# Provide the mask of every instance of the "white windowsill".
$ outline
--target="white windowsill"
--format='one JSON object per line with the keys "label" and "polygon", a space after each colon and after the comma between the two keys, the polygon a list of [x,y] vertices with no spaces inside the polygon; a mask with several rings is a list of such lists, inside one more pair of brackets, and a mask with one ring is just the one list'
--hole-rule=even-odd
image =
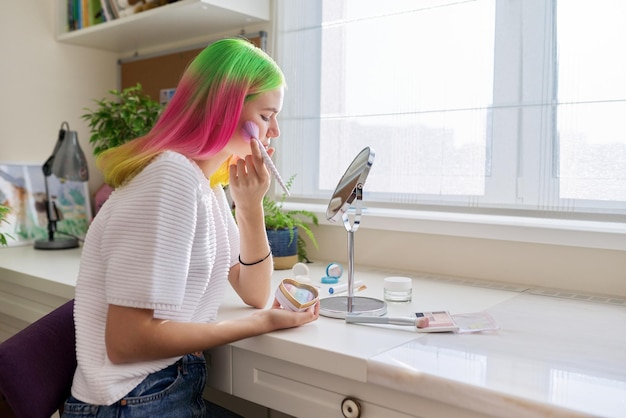
{"label": "white windowsill", "polygon": [[[535,218],[512,216],[448,213],[440,212],[374,208],[368,208],[363,211],[360,228],[476,238],[524,242],[626,251],[626,223],[608,222],[554,219]],[[285,202],[285,209],[306,209],[318,215],[320,224],[336,224],[327,221],[325,215],[326,205]]]}

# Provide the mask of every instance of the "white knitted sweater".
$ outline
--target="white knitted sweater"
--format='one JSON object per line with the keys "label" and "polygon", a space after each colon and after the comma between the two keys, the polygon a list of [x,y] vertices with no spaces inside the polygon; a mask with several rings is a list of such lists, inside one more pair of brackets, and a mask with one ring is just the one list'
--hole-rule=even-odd
{"label": "white knitted sweater", "polygon": [[126,185],[113,192],[90,226],[83,249],[75,298],[76,343],[78,367],[73,380],[72,395],[83,402],[102,405],[109,405],[122,398],[148,375],[175,362],[178,358],[129,364],[113,364],[107,356],[104,339],[107,304],[153,309],[156,317],[176,321],[214,321],[227,284],[228,269],[236,263],[236,257],[239,252],[239,234],[222,187],[211,188],[203,173],[195,163],[182,155],[169,151],[161,154]]}

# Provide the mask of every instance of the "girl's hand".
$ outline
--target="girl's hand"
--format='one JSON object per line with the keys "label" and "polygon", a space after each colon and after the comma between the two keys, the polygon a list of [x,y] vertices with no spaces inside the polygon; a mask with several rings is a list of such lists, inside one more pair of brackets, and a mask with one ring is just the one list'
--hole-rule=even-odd
{"label": "girl's hand", "polygon": [[[236,163],[230,166],[230,170],[229,187],[231,196],[238,210],[245,210],[250,206],[256,207],[270,188],[271,177],[270,173],[263,161],[259,143],[253,140],[250,143],[251,153],[247,155],[242,159],[238,159]],[[267,150],[270,157],[274,152],[274,147]]]}
{"label": "girl's hand", "polygon": [[320,303],[318,299],[317,303],[306,310],[301,312],[295,312],[281,308],[279,303],[275,298],[271,308],[252,314],[258,316],[262,316],[266,323],[267,328],[266,331],[268,332],[276,330],[297,327],[314,321],[319,318]]}

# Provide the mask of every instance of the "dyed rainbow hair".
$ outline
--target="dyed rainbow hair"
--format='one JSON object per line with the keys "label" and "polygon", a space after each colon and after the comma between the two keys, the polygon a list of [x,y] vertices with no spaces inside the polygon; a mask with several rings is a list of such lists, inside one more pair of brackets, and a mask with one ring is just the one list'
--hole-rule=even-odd
{"label": "dyed rainbow hair", "polygon": [[[245,39],[237,38],[228,38],[216,42],[208,46],[189,64],[180,81],[173,97],[149,133],[119,146],[102,152],[97,159],[98,166],[103,170],[105,182],[114,187],[118,187],[133,178],[156,156],[166,150],[178,152],[192,159],[203,159],[214,155],[224,148],[235,131],[244,103],[263,93],[285,86],[284,75],[276,63],[264,52]],[[228,158],[211,178],[211,185],[228,183],[228,168],[232,158]]]}

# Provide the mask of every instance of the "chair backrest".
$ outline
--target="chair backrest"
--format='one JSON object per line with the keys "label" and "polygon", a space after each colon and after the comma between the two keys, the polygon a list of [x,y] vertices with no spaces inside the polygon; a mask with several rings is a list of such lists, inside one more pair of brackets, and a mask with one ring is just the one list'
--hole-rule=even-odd
{"label": "chair backrest", "polygon": [[16,418],[50,418],[62,405],[69,395],[73,376],[76,368],[75,337],[73,314],[74,299],[66,303],[38,320],[0,344],[0,394]]}

